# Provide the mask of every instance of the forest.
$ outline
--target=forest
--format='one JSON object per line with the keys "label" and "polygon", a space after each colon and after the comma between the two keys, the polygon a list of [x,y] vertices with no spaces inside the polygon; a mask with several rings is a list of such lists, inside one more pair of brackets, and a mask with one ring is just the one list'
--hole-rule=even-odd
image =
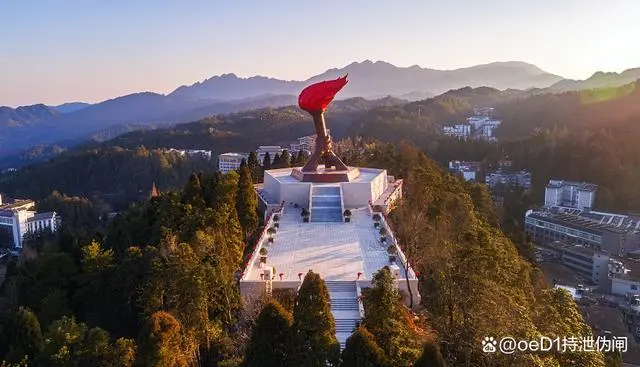
{"label": "forest", "polygon": [[[0,191],[11,196],[37,199],[39,210],[57,210],[64,219],[61,231],[29,237],[23,261],[7,263],[7,277],[1,288],[0,355],[6,366],[315,366],[619,366],[619,355],[592,353],[489,355],[482,353],[478,343],[486,335],[540,336],[591,335],[576,305],[566,294],[550,288],[531,259],[530,247],[519,226],[522,210],[538,201],[550,176],[598,183],[597,209],[640,213],[640,193],[635,188],[640,180],[640,91],[632,84],[625,87],[550,95],[525,95],[521,92],[501,92],[488,88],[466,88],[421,102],[377,107],[342,120],[328,116],[329,127],[349,138],[338,144],[346,164],[384,168],[405,181],[405,201],[389,216],[400,244],[419,274],[422,303],[409,310],[399,302],[400,296],[389,287],[386,271],[379,272],[373,287],[364,294],[366,317],[349,340],[344,351],[337,350],[325,287],[317,275],[307,274],[299,295],[277,295],[249,307],[240,300],[236,278],[259,227],[251,185],[260,178],[261,169],[254,157],[238,172],[216,174],[213,161],[186,160],[159,147],[205,148],[218,140],[243,143],[251,133],[278,142],[310,132],[311,124],[297,109],[287,108],[225,116],[164,130],[131,133],[101,145],[69,151],[47,162],[0,176]],[[515,193],[505,204],[506,213],[496,213],[486,187],[467,183],[439,168],[451,159],[481,160],[487,168],[506,156],[514,160],[515,169],[531,169],[534,183],[532,194]],[[500,143],[453,140],[438,135],[438,126],[467,117],[474,106],[493,105],[502,122]],[[278,165],[300,164],[303,159],[294,154],[279,158]],[[160,190],[160,196],[148,197],[153,182]],[[110,220],[106,213],[113,210],[120,213]]]}
{"label": "forest", "polygon": [[98,216],[87,199],[56,193],[38,203],[43,209],[54,205],[64,209],[63,229],[56,234],[42,233],[28,240],[27,260],[8,264],[7,279],[1,288],[3,304],[0,355],[8,366],[446,366],[614,366],[618,357],[593,353],[493,355],[482,354],[479,342],[485,335],[592,335],[572,299],[562,291],[550,289],[535,266],[520,255],[518,247],[495,226],[497,218],[485,187],[468,184],[439,168],[437,164],[409,144],[393,145],[376,143],[364,145],[345,158],[351,163],[381,167],[406,180],[407,198],[390,218],[400,242],[420,275],[421,304],[409,310],[401,302],[401,296],[390,281],[390,272],[384,268],[376,275],[372,287],[364,292],[365,318],[349,339],[342,353],[337,348],[326,286],[316,274],[308,273],[297,295],[278,295],[258,300],[251,308],[240,299],[236,277],[250,248],[251,234],[260,229],[251,188],[253,178],[248,164],[229,174],[204,172],[190,174],[181,190],[163,191],[157,196],[138,201],[109,222]]}

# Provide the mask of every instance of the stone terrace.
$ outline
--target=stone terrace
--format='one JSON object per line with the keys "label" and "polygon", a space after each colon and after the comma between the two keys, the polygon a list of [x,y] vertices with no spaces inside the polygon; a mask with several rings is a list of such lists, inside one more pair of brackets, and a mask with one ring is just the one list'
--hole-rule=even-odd
{"label": "stone terrace", "polygon": [[[360,280],[370,279],[376,271],[389,264],[387,250],[388,245],[381,244],[379,230],[374,228],[371,214],[368,209],[353,209],[350,223],[338,222],[303,222],[300,215],[300,209],[287,205],[280,220],[280,227],[274,237],[274,242],[268,248],[267,264],[275,267],[275,280],[279,280],[278,273],[284,273],[283,281],[298,281],[298,273],[306,274],[311,269],[327,281],[355,281],[358,273],[362,273]],[[260,280],[259,258],[256,257],[245,273],[244,280]],[[405,277],[401,266],[401,276]]]}

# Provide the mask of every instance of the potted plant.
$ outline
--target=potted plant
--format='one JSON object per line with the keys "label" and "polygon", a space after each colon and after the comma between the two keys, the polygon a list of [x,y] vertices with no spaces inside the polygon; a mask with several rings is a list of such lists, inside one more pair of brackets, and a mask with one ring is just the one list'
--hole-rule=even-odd
{"label": "potted plant", "polygon": [[374,222],[374,227],[377,228],[381,225],[380,224],[381,217],[379,213],[375,213],[372,217]]}
{"label": "potted plant", "polygon": [[269,235],[268,241],[269,243],[273,243],[273,236],[276,232],[276,229],[273,227],[269,227],[271,228],[268,228],[267,232]]}
{"label": "potted plant", "polygon": [[390,245],[387,249],[387,250],[389,257],[389,261],[390,263],[394,263],[396,260],[397,249],[395,245]]}
{"label": "potted plant", "polygon": [[352,214],[350,210],[348,209],[346,209],[343,213],[344,219],[346,223],[350,222],[350,218]]}
{"label": "potted plant", "polygon": [[303,222],[309,222],[310,214],[310,213],[306,208],[302,208],[301,213],[302,219],[303,217]]}
{"label": "potted plant", "polygon": [[268,251],[266,248],[262,247],[259,252],[260,256],[260,262],[262,263],[266,263],[267,259]]}
{"label": "potted plant", "polygon": [[273,225],[275,228],[279,228],[279,223],[280,217],[277,213],[275,216],[274,214],[273,220],[274,224]]}

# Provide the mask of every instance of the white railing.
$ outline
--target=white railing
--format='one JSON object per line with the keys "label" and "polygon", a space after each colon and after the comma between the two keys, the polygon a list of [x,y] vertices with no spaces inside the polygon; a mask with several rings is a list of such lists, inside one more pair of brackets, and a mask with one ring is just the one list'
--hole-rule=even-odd
{"label": "white railing", "polygon": [[359,315],[361,320],[364,319],[365,315],[364,307],[362,297],[362,291],[360,285],[359,285],[356,280],[356,291],[357,289],[356,298],[357,296]]}
{"label": "white railing", "polygon": [[284,203],[282,203],[279,209],[275,210],[270,213],[260,236],[256,243],[255,248],[245,266],[245,269],[242,275],[241,280],[247,280],[250,276],[253,269],[255,260],[259,257],[259,252],[263,244],[267,239],[268,234],[267,232],[270,227],[273,226],[274,221],[273,219],[275,215],[283,216],[284,210]]}
{"label": "white railing", "polygon": [[343,213],[345,212],[344,201],[343,196],[343,192],[342,185],[339,186],[340,191],[340,195],[341,211],[342,222],[344,222],[344,217]]}
{"label": "white railing", "polygon": [[409,262],[402,250],[394,235],[392,230],[388,223],[386,218],[383,214],[378,212],[380,214],[382,226],[386,229],[386,234],[389,239],[391,243],[395,245],[397,250],[397,255],[400,260],[405,266],[407,273],[406,275],[411,279],[415,279],[416,277],[415,273],[411,267]]}

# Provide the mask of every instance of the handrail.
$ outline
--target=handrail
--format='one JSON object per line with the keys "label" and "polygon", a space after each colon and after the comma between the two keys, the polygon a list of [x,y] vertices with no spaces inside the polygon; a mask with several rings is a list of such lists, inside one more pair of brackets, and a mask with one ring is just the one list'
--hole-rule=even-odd
{"label": "handrail", "polygon": [[359,313],[360,319],[364,319],[365,315],[364,305],[363,304],[362,297],[362,293],[361,288],[357,281],[356,282],[356,291],[357,289],[356,297],[357,297]]}
{"label": "handrail", "polygon": [[340,195],[341,209],[341,216],[343,219],[342,221],[344,222],[344,215],[345,209],[344,205],[343,190],[342,185],[339,186],[340,191]]}
{"label": "handrail", "polygon": [[379,212],[381,219],[381,223],[386,228],[387,235],[392,243],[396,246],[397,250],[397,255],[404,264],[406,264],[407,276],[414,279],[416,278],[415,272],[413,270],[408,260],[402,250],[393,233],[392,229],[389,224],[384,213]]}
{"label": "handrail", "polygon": [[284,202],[282,202],[279,209],[275,210],[270,213],[267,221],[262,231],[260,236],[256,242],[255,248],[245,266],[245,268],[241,277],[241,280],[246,280],[251,273],[255,259],[259,254],[261,246],[266,239],[267,234],[267,230],[273,225],[273,217],[277,214],[282,216],[284,212]]}

